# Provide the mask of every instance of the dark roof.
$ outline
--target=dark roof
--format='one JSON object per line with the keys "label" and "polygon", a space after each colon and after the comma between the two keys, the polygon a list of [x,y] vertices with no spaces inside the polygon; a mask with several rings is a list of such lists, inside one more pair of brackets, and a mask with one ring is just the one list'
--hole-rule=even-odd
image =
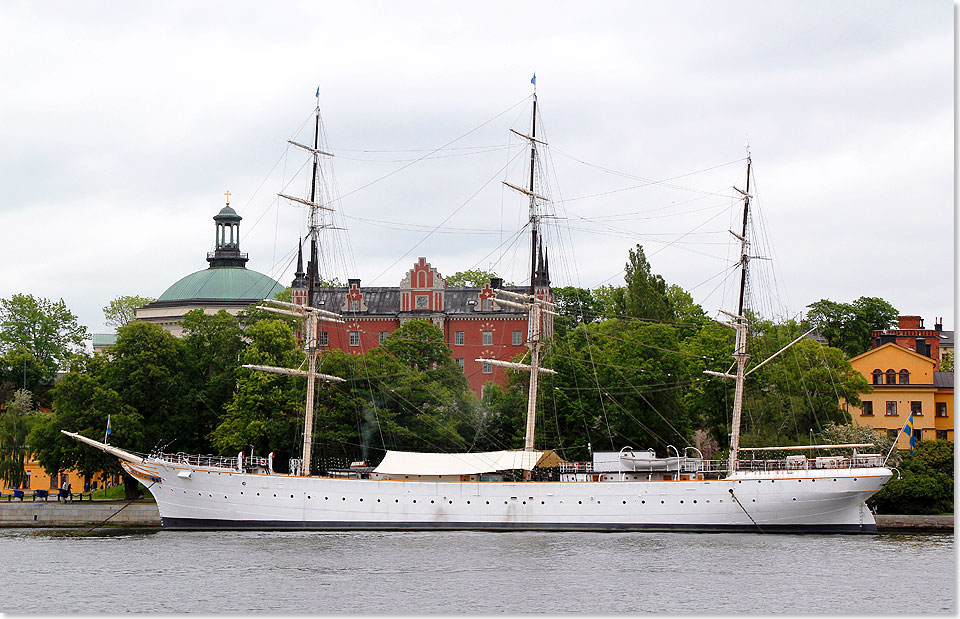
{"label": "dark roof", "polygon": [[[452,287],[444,289],[444,314],[451,315],[482,314],[486,315],[525,314],[520,309],[502,305],[495,311],[479,311],[479,303],[471,305],[468,301],[477,301],[482,288],[476,287]],[[401,313],[401,289],[397,287],[360,287],[367,310],[359,312],[346,312],[350,315],[395,315]],[[325,287],[317,289],[319,307],[328,311],[341,312],[349,287]],[[505,286],[501,289],[523,293],[529,293],[529,287]],[[415,315],[420,312],[404,312],[404,314]],[[422,312],[427,315],[432,312]]]}
{"label": "dark roof", "polygon": [[944,330],[940,332],[940,347],[954,347],[954,330],[946,331],[948,330]]}
{"label": "dark roof", "polygon": [[941,388],[953,388],[954,384],[954,377],[953,372],[938,372],[934,372],[934,387]]}

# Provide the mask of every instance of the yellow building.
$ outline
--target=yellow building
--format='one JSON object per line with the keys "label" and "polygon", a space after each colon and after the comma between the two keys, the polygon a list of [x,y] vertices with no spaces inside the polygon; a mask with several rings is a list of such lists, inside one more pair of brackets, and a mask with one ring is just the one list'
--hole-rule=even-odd
{"label": "yellow building", "polygon": [[[841,407],[849,412],[854,424],[885,431],[892,437],[900,431],[912,413],[914,417],[914,432],[917,440],[954,440],[954,414],[953,372],[937,372],[935,360],[894,343],[887,343],[849,360],[853,368],[863,374],[874,388],[872,393],[862,395],[863,405],[859,409],[841,400]],[[901,434],[897,444],[899,449],[909,449],[909,439]]]}
{"label": "yellow building", "polygon": [[[74,470],[59,472],[49,476],[38,463],[31,459],[26,462],[24,466],[27,477],[24,483],[19,489],[26,490],[50,490],[50,497],[56,497],[57,493],[65,480],[70,484],[72,494],[93,489],[100,489],[120,484],[120,475],[112,475],[105,473],[98,473],[89,480],[89,487],[85,483],[84,477]],[[4,496],[12,494],[13,488],[4,487],[2,491]],[[28,497],[33,496],[27,492]]]}

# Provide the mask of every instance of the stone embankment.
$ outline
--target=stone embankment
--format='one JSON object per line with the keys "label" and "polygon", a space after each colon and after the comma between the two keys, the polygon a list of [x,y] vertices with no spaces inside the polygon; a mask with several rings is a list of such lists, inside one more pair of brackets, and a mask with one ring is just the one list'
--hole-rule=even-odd
{"label": "stone embankment", "polygon": [[125,501],[91,501],[59,502],[55,500],[41,501],[5,501],[0,501],[0,527],[71,527],[94,526],[104,522],[104,526],[147,527],[159,527],[161,523],[157,505],[151,501],[136,501],[129,504]]}
{"label": "stone embankment", "polygon": [[954,516],[932,516],[910,515],[874,515],[879,532],[954,532]]}

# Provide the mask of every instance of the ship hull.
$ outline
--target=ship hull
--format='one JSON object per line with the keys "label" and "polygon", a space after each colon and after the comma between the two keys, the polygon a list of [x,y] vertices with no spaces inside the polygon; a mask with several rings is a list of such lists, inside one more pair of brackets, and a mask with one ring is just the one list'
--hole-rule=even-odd
{"label": "ship hull", "polygon": [[251,474],[221,469],[189,467],[156,460],[139,463],[123,462],[128,472],[141,479],[156,499],[164,529],[348,530],[659,531],[789,533],[876,533],[876,522],[864,503],[892,476],[889,468],[876,468],[741,472],[721,480],[679,481],[518,482],[377,480]]}

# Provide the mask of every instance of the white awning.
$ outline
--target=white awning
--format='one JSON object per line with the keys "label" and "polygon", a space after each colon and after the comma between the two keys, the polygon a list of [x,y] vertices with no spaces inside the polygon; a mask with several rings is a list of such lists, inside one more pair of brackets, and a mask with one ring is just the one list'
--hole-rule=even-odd
{"label": "white awning", "polygon": [[394,475],[420,475],[429,476],[452,475],[466,475],[511,470],[532,470],[546,452],[538,451],[503,451],[472,453],[432,453],[388,451],[383,460],[374,470],[375,473]]}

